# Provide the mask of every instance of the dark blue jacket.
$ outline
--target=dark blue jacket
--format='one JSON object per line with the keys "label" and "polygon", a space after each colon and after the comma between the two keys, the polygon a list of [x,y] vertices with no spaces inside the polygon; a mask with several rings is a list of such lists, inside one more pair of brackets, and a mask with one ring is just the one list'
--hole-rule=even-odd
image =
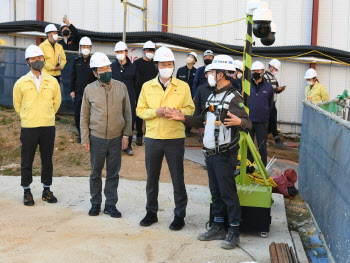
{"label": "dark blue jacket", "polygon": [[76,58],[73,63],[71,79],[70,92],[74,92],[77,94],[83,94],[86,86],[96,80],[96,78],[91,68],[90,67],[90,62],[91,56],[88,56],[85,60],[83,56],[79,56],[81,57]]}
{"label": "dark blue jacket", "polygon": [[233,79],[232,77],[231,82],[232,86],[237,88],[237,89],[241,95],[243,95],[242,92],[242,79],[237,79],[239,78]]}
{"label": "dark blue jacket", "polygon": [[119,81],[123,82],[126,86],[128,90],[130,102],[134,104],[136,103],[135,86],[136,70],[136,66],[132,64],[129,58],[128,57],[126,58],[127,62],[122,67],[117,59],[113,64],[112,62],[112,78]]}
{"label": "dark blue jacket", "polygon": [[[190,70],[189,79],[188,76],[188,70],[187,65],[178,69],[176,76],[176,78],[177,78],[187,83],[188,83],[189,87],[192,87],[194,78],[196,72],[196,68],[194,67],[191,69]],[[192,96],[193,98],[195,94],[191,92]]]}
{"label": "dark blue jacket", "polygon": [[195,76],[193,81],[192,90],[192,94],[196,94],[197,87],[203,84],[207,83],[207,78],[205,76],[205,67],[207,66],[202,66],[196,70]]}
{"label": "dark blue jacket", "polygon": [[269,114],[271,110],[274,100],[274,91],[272,85],[266,82],[263,77],[262,82],[256,85],[253,79],[251,82],[250,94],[249,109],[249,117],[252,122],[258,123],[267,122],[269,119]]}
{"label": "dark blue jacket", "polygon": [[205,108],[208,98],[215,88],[214,87],[210,87],[208,83],[201,84],[203,85],[198,86],[195,96],[194,102],[195,106],[195,111],[193,115],[194,116],[198,116],[202,113]]}

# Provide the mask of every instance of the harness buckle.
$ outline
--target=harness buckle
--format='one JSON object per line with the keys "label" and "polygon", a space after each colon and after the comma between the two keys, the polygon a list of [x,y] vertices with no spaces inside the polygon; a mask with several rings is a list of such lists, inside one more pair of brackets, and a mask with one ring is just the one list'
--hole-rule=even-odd
{"label": "harness buckle", "polygon": [[214,125],[220,126],[221,124],[221,120],[216,120],[212,123],[214,123]]}

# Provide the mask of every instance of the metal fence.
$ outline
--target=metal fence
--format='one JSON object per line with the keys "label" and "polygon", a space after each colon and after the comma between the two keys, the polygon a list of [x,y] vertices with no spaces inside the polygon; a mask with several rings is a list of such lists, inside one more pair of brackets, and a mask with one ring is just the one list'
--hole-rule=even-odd
{"label": "metal fence", "polygon": [[300,146],[299,165],[299,188],[300,194],[310,207],[320,228],[335,262],[350,262],[350,197],[349,193],[350,185],[350,123],[308,102],[304,101],[303,118]]}

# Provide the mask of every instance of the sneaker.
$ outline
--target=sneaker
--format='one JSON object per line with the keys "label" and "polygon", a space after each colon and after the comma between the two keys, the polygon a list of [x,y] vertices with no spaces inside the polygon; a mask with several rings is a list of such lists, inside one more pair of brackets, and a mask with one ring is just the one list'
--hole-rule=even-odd
{"label": "sneaker", "polygon": [[134,153],[130,145],[126,150],[124,150],[127,155],[132,156]]}
{"label": "sneaker", "polygon": [[229,228],[228,235],[225,241],[222,242],[221,247],[221,248],[226,249],[233,249],[239,244],[240,240],[239,236],[240,236],[239,230],[239,226],[230,226]]}
{"label": "sneaker", "polygon": [[286,147],[286,143],[285,143],[281,141],[277,141],[276,143],[275,141],[275,147],[278,148],[282,148]]}
{"label": "sneaker", "polygon": [[29,191],[25,191],[24,194],[23,202],[25,206],[34,206],[35,202],[34,201],[33,196],[30,190]]}
{"label": "sneaker", "polygon": [[98,216],[100,211],[101,211],[101,205],[99,204],[92,204],[91,210],[90,208],[88,215],[89,213],[89,216]]}
{"label": "sneaker", "polygon": [[49,203],[57,203],[57,199],[49,189],[44,189],[43,193],[42,194],[42,199],[43,201],[47,201]]}
{"label": "sneaker", "polygon": [[186,138],[187,137],[191,137],[191,131],[185,131]]}
{"label": "sneaker", "polygon": [[185,226],[184,217],[179,217],[175,215],[173,222],[170,224],[169,229],[174,231],[178,231],[182,229]]}
{"label": "sneaker", "polygon": [[122,215],[121,214],[116,207],[117,206],[111,205],[106,205],[104,211],[105,214],[109,214],[111,217],[116,218],[120,218]]}
{"label": "sneaker", "polygon": [[158,221],[157,214],[150,211],[148,211],[146,215],[140,222],[140,226],[146,226],[144,227],[150,226],[154,223],[157,223]]}
{"label": "sneaker", "polygon": [[226,231],[223,225],[213,224],[211,228],[206,232],[201,234],[196,238],[201,241],[222,240],[225,240],[226,236]]}
{"label": "sneaker", "polygon": [[142,146],[143,144],[142,139],[144,138],[140,137],[137,137],[136,140],[136,145],[138,146]]}

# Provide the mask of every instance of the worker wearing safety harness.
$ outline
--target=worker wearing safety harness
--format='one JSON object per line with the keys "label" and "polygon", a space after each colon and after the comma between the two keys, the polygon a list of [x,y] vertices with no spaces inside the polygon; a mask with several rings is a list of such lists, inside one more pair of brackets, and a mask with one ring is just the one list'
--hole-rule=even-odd
{"label": "worker wearing safety harness", "polygon": [[[252,125],[244,108],[242,96],[231,86],[231,74],[235,71],[234,62],[232,58],[226,55],[219,55],[214,57],[213,63],[211,65],[212,69],[208,78],[209,85],[217,87],[209,97],[206,104],[206,109],[198,116],[192,116],[184,115],[180,110],[170,109],[166,112],[166,116],[172,120],[178,120],[193,127],[205,127],[203,145],[203,150],[206,160],[208,171],[209,185],[212,198],[214,221],[209,231],[198,236],[198,239],[202,241],[219,240],[224,240],[221,247],[225,249],[234,249],[239,242],[239,227],[241,219],[241,211],[235,183],[234,173],[236,164],[239,147],[239,131],[247,132],[251,129]],[[224,222],[225,209],[227,209],[227,213],[230,226],[227,238]]]}

